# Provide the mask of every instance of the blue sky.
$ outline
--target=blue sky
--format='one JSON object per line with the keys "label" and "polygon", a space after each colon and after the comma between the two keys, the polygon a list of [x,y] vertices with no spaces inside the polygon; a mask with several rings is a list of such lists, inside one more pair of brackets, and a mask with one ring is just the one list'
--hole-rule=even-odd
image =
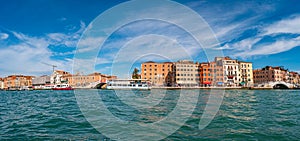
{"label": "blue sky", "polygon": [[[69,0],[45,0],[41,1],[31,0],[13,0],[9,1],[1,1],[0,10],[0,77],[12,74],[39,75],[50,74],[53,68],[44,64],[45,63],[57,65],[59,69],[72,71],[73,59],[77,44],[88,25],[100,14],[109,9],[123,2],[115,0],[108,1],[92,0],[87,1],[79,0],[75,1]],[[210,26],[220,43],[220,46],[216,50],[222,49],[225,56],[230,56],[241,60],[253,62],[254,68],[260,68],[267,65],[280,66],[284,66],[290,70],[296,71],[300,71],[300,63],[298,57],[300,42],[300,9],[298,5],[300,4],[297,0],[252,1],[244,1],[240,0],[234,1],[204,1],[200,0],[194,1],[179,0],[178,2],[190,8],[198,13]],[[131,46],[133,53],[138,53],[139,49],[146,50],[151,46],[157,46],[149,50],[165,52],[168,49],[175,46],[177,42],[184,47],[186,52],[193,56],[194,61],[198,61],[202,62],[207,60],[203,51],[191,36],[181,28],[162,21],[152,20],[146,20],[142,21],[137,21],[126,25],[116,30],[105,42],[96,62],[96,70],[102,73],[111,74],[111,67],[116,55],[120,54],[121,46]],[[181,56],[182,52],[177,50],[171,50],[170,53],[177,57],[169,58],[158,56],[145,56],[137,59],[132,63],[132,67],[139,66],[140,62],[151,60],[162,61],[185,59],[185,56]],[[90,43],[97,43],[98,39],[87,41]],[[151,40],[156,39],[154,44]],[[137,48],[142,45],[144,48]],[[160,36],[150,36],[152,35],[162,35]],[[131,55],[129,51],[126,55]]]}

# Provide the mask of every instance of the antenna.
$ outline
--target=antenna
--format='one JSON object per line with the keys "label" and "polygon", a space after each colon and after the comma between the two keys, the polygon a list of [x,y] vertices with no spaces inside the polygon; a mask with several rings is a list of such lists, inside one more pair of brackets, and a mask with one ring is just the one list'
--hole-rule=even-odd
{"label": "antenna", "polygon": [[45,65],[52,66],[53,69],[53,73],[54,71],[57,66],[55,65],[49,64],[44,62],[40,62]]}

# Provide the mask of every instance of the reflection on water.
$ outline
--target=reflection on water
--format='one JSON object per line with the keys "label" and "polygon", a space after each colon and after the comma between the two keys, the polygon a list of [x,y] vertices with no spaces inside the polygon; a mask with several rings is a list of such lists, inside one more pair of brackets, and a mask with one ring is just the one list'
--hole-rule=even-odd
{"label": "reflection on water", "polygon": [[[188,120],[182,127],[173,134],[163,140],[249,140],[300,140],[300,136],[298,132],[300,128],[300,98],[299,91],[277,90],[274,91],[268,90],[257,91],[253,90],[235,90],[225,91],[224,99],[218,113],[211,123],[203,130],[198,130],[198,125],[207,103],[210,91],[206,90],[201,90],[199,94],[197,106]],[[0,136],[0,140],[10,139],[11,140],[51,140],[55,139],[64,140],[107,140],[107,137],[102,135],[87,122],[80,110],[73,92],[71,91],[0,91],[0,125],[1,129]],[[134,97],[125,91],[121,91],[117,92],[105,90],[100,90],[98,97],[102,99],[105,105],[113,115],[122,120],[146,123],[152,123],[161,120],[172,112],[176,106],[180,97],[180,90],[133,91]],[[154,134],[149,132],[145,137],[150,139]],[[175,122],[169,122],[169,124],[180,124]],[[184,104],[189,107],[189,102]],[[88,89],[83,91],[90,92]],[[155,106],[146,106],[153,104]],[[134,107],[137,105],[141,107]]]}

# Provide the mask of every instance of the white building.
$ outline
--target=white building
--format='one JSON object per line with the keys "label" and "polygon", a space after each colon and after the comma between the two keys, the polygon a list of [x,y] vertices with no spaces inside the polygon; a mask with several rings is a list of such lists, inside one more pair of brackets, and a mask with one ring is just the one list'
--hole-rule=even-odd
{"label": "white building", "polygon": [[68,72],[67,72],[60,70],[55,70],[51,76],[50,79],[51,84],[58,84],[65,83],[66,80],[63,79],[63,76],[72,75]]}
{"label": "white building", "polygon": [[216,61],[218,65],[222,65],[224,73],[224,85],[227,86],[239,86],[241,78],[239,67],[239,64],[237,60],[232,59],[228,57],[216,57],[215,60]]}

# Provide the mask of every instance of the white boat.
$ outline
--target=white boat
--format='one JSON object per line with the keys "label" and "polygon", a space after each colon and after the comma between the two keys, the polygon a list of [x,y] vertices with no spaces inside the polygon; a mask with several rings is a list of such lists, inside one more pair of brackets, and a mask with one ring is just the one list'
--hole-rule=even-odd
{"label": "white boat", "polygon": [[50,85],[38,86],[34,86],[34,89],[37,90],[73,90],[73,88],[68,84],[48,84]]}
{"label": "white boat", "polygon": [[135,89],[150,90],[151,88],[150,84],[148,80],[140,79],[118,79],[114,80],[111,80],[107,82],[107,87],[105,88],[110,89]]}
{"label": "white boat", "polygon": [[54,88],[51,89],[53,90],[73,90],[73,88],[68,84],[56,84]]}

